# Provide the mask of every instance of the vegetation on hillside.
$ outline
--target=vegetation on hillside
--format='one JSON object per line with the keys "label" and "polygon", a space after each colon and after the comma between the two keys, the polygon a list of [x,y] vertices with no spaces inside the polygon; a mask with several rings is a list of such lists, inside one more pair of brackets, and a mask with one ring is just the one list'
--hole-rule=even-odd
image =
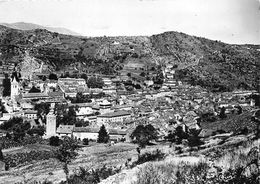
{"label": "vegetation on hillside", "polygon": [[184,80],[194,85],[200,85],[214,91],[228,91],[239,88],[248,89],[256,89],[257,82],[260,74],[259,70],[260,66],[260,53],[257,46],[245,45],[231,45],[220,42],[176,32],[168,32],[148,37],[102,37],[88,38],[65,35],[60,34],[38,29],[28,31],[24,31],[12,29],[0,26],[0,50],[2,63],[19,63],[24,59],[25,51],[28,51],[30,56],[35,58],[39,62],[43,61],[52,70],[72,71],[113,75],[121,72],[129,61],[134,60],[140,63],[145,62],[147,66],[156,63],[159,67],[164,67],[169,63],[174,65],[177,72],[177,76],[180,80]]}

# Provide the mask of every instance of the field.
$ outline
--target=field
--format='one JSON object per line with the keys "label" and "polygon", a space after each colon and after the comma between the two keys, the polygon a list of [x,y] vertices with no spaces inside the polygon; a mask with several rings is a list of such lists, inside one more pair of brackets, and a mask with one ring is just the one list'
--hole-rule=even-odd
{"label": "field", "polygon": [[[119,143],[112,146],[101,144],[97,144],[93,146],[89,147],[84,147],[79,150],[79,156],[69,166],[70,171],[71,173],[77,169],[81,166],[89,169],[102,167],[104,165],[118,167],[124,164],[128,158],[137,158],[136,145],[128,143]],[[2,172],[0,174],[0,184],[11,183],[29,181],[42,181],[46,179],[54,182],[58,182],[65,178],[65,175],[62,169],[62,165],[55,159],[51,159],[47,160],[35,162],[30,164],[26,164],[13,168],[8,171]],[[20,152],[30,151],[34,149],[40,149],[45,150],[50,148],[49,146],[41,145],[32,145],[28,146],[22,147],[15,149],[5,150],[3,154],[8,154]]]}

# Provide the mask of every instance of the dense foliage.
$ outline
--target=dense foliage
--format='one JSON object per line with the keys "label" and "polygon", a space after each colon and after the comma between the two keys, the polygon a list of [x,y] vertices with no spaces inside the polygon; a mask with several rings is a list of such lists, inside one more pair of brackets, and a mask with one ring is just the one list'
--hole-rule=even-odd
{"label": "dense foliage", "polygon": [[130,136],[132,140],[140,145],[140,147],[145,147],[150,141],[155,140],[157,139],[158,133],[156,129],[150,124],[146,125],[138,125],[135,129]]}
{"label": "dense foliage", "polygon": [[103,124],[100,128],[99,132],[98,133],[98,138],[97,142],[100,143],[108,143],[109,139],[109,135],[104,125]]}
{"label": "dense foliage", "polygon": [[68,182],[69,173],[68,166],[68,164],[74,159],[75,159],[78,154],[78,153],[75,151],[79,149],[78,142],[75,140],[69,137],[64,137],[62,140],[60,145],[55,155],[55,156],[58,160],[64,164],[63,167],[64,173],[66,174],[66,178]]}

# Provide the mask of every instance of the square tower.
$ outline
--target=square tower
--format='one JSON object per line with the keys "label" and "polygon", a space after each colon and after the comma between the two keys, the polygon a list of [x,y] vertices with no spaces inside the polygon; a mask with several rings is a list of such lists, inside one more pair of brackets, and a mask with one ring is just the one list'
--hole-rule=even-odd
{"label": "square tower", "polygon": [[47,114],[46,119],[46,138],[48,138],[52,136],[55,136],[56,134],[56,116],[54,112],[54,105],[56,104],[52,103],[50,108],[50,112]]}

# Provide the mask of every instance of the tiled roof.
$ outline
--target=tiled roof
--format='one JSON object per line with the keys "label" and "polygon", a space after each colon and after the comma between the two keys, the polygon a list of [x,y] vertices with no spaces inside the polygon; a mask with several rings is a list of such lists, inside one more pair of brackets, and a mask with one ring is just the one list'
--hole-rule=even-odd
{"label": "tiled roof", "polygon": [[126,135],[127,133],[127,131],[126,130],[116,129],[108,129],[109,134],[112,135]]}
{"label": "tiled roof", "polygon": [[23,98],[48,98],[49,96],[45,93],[25,93],[27,94],[23,94]]}
{"label": "tiled roof", "polygon": [[37,114],[37,111],[35,110],[25,110],[24,113],[27,114]]}
{"label": "tiled roof", "polygon": [[99,132],[99,128],[85,127],[74,127],[73,130],[73,132],[85,132],[94,133],[98,133]]}
{"label": "tiled roof", "polygon": [[132,115],[127,111],[118,111],[116,112],[108,113],[101,115],[97,116],[100,117],[107,117],[109,118],[122,116]]}

